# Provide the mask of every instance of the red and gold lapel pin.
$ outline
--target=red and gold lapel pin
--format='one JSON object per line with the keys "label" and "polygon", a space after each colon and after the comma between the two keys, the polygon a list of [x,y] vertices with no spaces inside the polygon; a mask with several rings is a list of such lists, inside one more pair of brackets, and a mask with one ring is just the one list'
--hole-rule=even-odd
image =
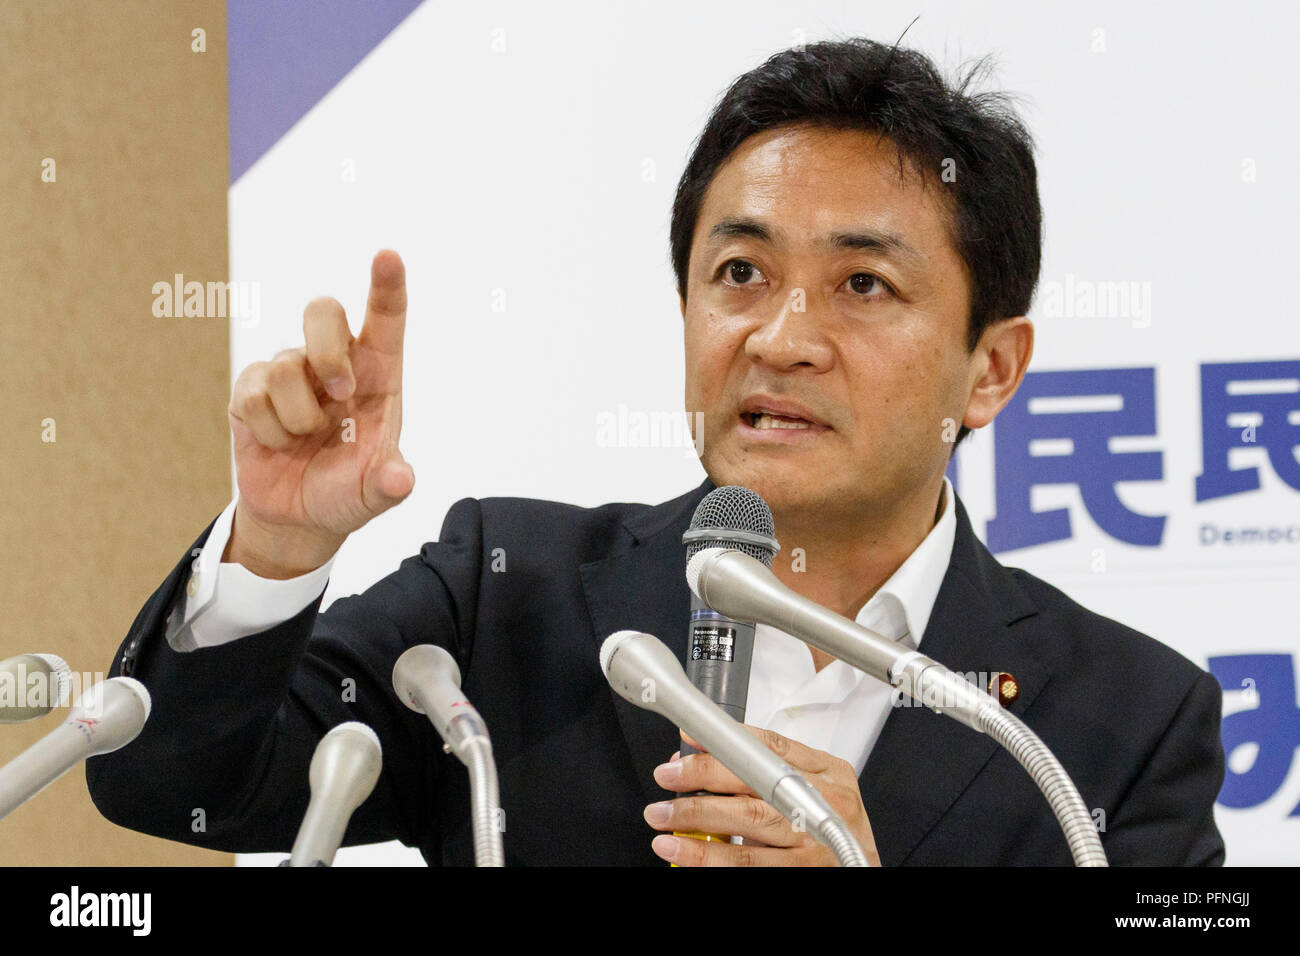
{"label": "red and gold lapel pin", "polygon": [[1010,707],[1018,697],[1020,692],[1019,682],[1009,673],[1005,672],[995,672],[989,679],[988,692],[997,698],[1003,707]]}

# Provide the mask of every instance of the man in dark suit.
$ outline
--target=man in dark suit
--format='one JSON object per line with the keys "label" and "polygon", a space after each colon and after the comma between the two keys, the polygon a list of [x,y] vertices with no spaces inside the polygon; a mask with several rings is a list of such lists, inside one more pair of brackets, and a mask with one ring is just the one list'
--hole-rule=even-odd
{"label": "man in dark suit", "polygon": [[[141,611],[123,647],[133,673],[152,689],[155,713],[135,744],[88,764],[92,796],[108,818],[148,833],[223,850],[287,851],[307,804],[307,765],[318,737],[338,722],[360,719],[376,729],[386,749],[381,783],[352,820],[349,843],[397,839],[419,848],[430,864],[472,862],[466,773],[441,747],[428,721],[400,705],[391,691],[391,664],[406,647],[431,640],[448,647],[462,666],[465,690],[491,729],[500,775],[508,863],[642,864],[654,861],[641,807],[666,796],[651,774],[678,746],[675,727],[612,694],[596,663],[602,638],[627,627],[655,634],[684,656],[688,610],[680,537],[709,482],[661,506],[612,505],[591,509],[520,499],[464,500],[451,509],[438,539],[360,596],[340,599],[318,617],[318,600],[277,628],[213,648],[178,654],[163,637],[164,616],[190,576],[186,556]],[[1031,575],[1002,568],[976,539],[960,506],[954,551],[924,641],[928,654],[962,672],[1009,671],[1024,688],[1010,709],[1034,728],[1072,774],[1088,807],[1104,811],[1103,844],[1113,864],[1217,864],[1224,854],[1210,811],[1224,770],[1217,735],[1219,689],[1212,678],[1161,644],[1088,612]],[[1046,803],[1024,770],[987,738],[922,708],[899,707],[891,715],[858,783],[883,864],[1070,864],[1067,846]],[[499,548],[508,556],[507,572],[492,573],[490,553]],[[205,810],[206,832],[193,830],[196,808]],[[342,692],[349,677],[357,683],[354,703]]]}
{"label": "man in dark suit", "polygon": [[[193,546],[200,562],[182,561],[139,615],[112,666],[144,681],[154,695],[154,715],[135,744],[87,764],[92,798],[109,819],[163,836],[230,850],[287,850],[307,802],[307,762],[322,733],[345,719],[369,722],[385,744],[384,776],[349,828],[350,843],[400,838],[436,864],[471,861],[467,782],[426,721],[398,704],[390,688],[392,662],[409,645],[437,642],[458,657],[467,694],[485,716],[498,754],[508,863],[825,864],[830,856],[768,808],[707,754],[675,759],[676,729],[615,697],[600,675],[596,650],[609,632],[631,628],[655,634],[683,655],[688,606],[680,535],[712,483],[749,486],[770,504],[784,552],[773,571],[793,589],[963,672],[1010,672],[1021,690],[1010,708],[1041,736],[1076,780],[1113,863],[1218,864],[1224,850],[1211,813],[1223,773],[1218,687],[1210,676],[1161,644],[1082,609],[1039,579],[1002,568],[979,542],[943,475],[955,440],[990,422],[1018,388],[1033,349],[1028,311],[1040,260],[1040,213],[1029,137],[1000,102],[947,88],[924,56],[859,40],[784,52],[737,80],[713,113],[682,178],[673,210],[672,250],[684,320],[688,406],[708,482],[663,506],[609,505],[593,510],[523,499],[464,500],[451,509],[438,539],[370,589],[317,615],[324,575],[347,535],[409,494],[415,475],[398,450],[405,301],[404,268],[393,253],[376,256],[365,323],[354,340],[338,302],[315,299],[304,313],[306,345],[244,370],[230,404],[240,496]],[[1070,859],[1054,818],[1027,775],[988,739],[921,708],[890,707],[850,668],[780,632],[768,632],[750,691],[762,701],[762,739],[807,775],[883,864],[1067,864]],[[672,830],[736,833],[741,845],[671,838]],[[703,789],[716,796],[666,798]]]}

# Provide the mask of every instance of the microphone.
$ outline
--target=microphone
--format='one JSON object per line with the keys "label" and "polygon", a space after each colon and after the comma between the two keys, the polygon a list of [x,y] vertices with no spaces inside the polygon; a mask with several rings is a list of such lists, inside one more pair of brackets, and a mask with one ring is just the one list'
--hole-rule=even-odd
{"label": "microphone", "polygon": [[735,550],[715,548],[702,550],[687,563],[687,580],[691,590],[711,605],[737,616],[747,616],[799,638],[883,682],[896,687],[938,713],[946,712],[981,733],[980,713],[987,707],[1003,710],[996,699],[928,657],[868,629],[792,591],[762,564]]}
{"label": "microphone", "polygon": [[807,779],[754,738],[740,724],[690,682],[672,652],[654,636],[634,631],[622,631],[609,635],[600,647],[601,670],[616,693],[635,705],[665,717],[683,729],[774,808],[833,851],[842,866],[867,866],[866,856],[842,820]]}
{"label": "microphone", "polygon": [[476,866],[504,866],[499,785],[491,744],[486,725],[481,716],[460,690],[461,676],[455,659],[444,649],[430,643],[409,648],[396,660],[391,681],[398,698],[413,711],[427,715],[444,742],[444,751],[455,755],[467,768],[470,777],[471,813]]}
{"label": "microphone", "polygon": [[[65,661],[56,655],[35,653],[19,655],[0,662],[0,723],[16,723],[38,718],[65,704],[71,683],[71,671]],[[33,674],[38,678],[31,687]]]}
{"label": "microphone", "polygon": [[288,867],[329,866],[342,843],[348,823],[354,812],[371,794],[379,778],[382,766],[382,748],[378,737],[368,725],[358,722],[345,722],[334,727],[318,742],[309,766],[310,800],[291,851]]}
{"label": "microphone", "polygon": [[722,612],[752,619],[784,631],[898,689],[936,713],[945,714],[996,740],[1029,772],[1050,803],[1065,834],[1077,866],[1107,866],[1106,859],[1090,813],[1068,775],[1052,753],[1028,727],[989,694],[932,659],[872,631],[790,590],[766,566],[737,550],[705,549],[693,557],[687,566],[687,580],[692,591]]}
{"label": "microphone", "polygon": [[0,819],[7,815],[88,757],[107,753],[121,748],[136,738],[144,726],[151,709],[150,695],[144,685],[132,678],[115,677],[88,688],[64,722],[0,769]]}
{"label": "microphone", "polygon": [[[690,682],[730,716],[743,723],[745,719],[755,633],[754,621],[721,614],[692,592],[685,669]],[[768,505],[756,492],[741,486],[721,486],[708,493],[696,508],[689,529],[683,534],[687,562],[703,549],[715,547],[737,549],[770,567],[779,545],[774,535],[774,522]],[[711,842],[728,842],[731,838],[721,834],[675,833]],[[689,743],[682,742],[682,755],[697,752]]]}
{"label": "microphone", "polygon": [[[737,721],[744,722],[753,649],[755,626],[752,619],[721,613],[692,591],[686,672],[693,685]],[[780,546],[774,536],[774,522],[766,502],[752,490],[739,486],[723,486],[714,489],[702,499],[683,538],[688,563],[701,551],[712,548],[734,549],[748,554],[768,568]]]}

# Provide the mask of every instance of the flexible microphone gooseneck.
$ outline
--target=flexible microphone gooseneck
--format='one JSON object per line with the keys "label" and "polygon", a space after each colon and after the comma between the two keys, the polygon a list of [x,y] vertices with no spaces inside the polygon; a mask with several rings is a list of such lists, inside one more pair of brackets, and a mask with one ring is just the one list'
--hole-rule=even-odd
{"label": "flexible microphone gooseneck", "polygon": [[1107,866],[1107,861],[1090,812],[1059,761],[1033,732],[989,694],[920,652],[908,649],[792,591],[760,562],[737,550],[705,549],[692,558],[687,567],[688,585],[710,605],[735,616],[749,618],[781,630],[898,689],[935,712],[949,716],[997,741],[1027,770],[1048,801],[1061,826],[1076,866]]}
{"label": "flexible microphone gooseneck", "polygon": [[503,867],[504,863],[498,777],[486,723],[460,690],[461,675],[454,658],[440,646],[426,644],[411,647],[398,658],[393,671],[393,686],[398,698],[412,710],[427,715],[444,742],[446,751],[455,754],[467,768],[470,779],[471,815],[476,865],[482,867]]}
{"label": "flexible microphone gooseneck", "polygon": [[744,727],[689,682],[679,662],[665,644],[649,634],[622,630],[611,635],[601,644],[600,665],[613,690],[634,705],[664,716],[686,731],[762,799],[819,842],[831,849],[842,866],[868,866],[866,856],[842,819],[808,780],[746,731]]}

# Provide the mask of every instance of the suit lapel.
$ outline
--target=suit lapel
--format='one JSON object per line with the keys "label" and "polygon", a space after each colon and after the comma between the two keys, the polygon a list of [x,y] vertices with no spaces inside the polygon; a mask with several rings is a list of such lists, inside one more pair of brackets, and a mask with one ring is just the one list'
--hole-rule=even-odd
{"label": "suit lapel", "polygon": [[[996,742],[947,717],[918,706],[904,706],[893,709],[858,781],[884,865],[900,865],[936,826],[998,749]],[[956,497],[957,525],[952,556],[919,650],[954,671],[979,674],[1004,671],[1015,676],[1022,692],[1009,710],[1020,717],[1050,678],[1051,668],[1034,645],[1018,636],[1009,625],[1038,613],[1009,572],[1001,567],[973,533],[964,507]]]}
{"label": "suit lapel", "polygon": [[[680,662],[685,659],[690,603],[689,591],[685,578],[685,553],[681,538],[698,503],[714,487],[708,479],[691,493],[642,512],[624,524],[631,536],[630,547],[611,557],[582,565],[581,576],[594,631],[593,659],[604,639],[618,630],[638,630],[663,640]],[[667,796],[653,778],[653,767],[665,762],[681,744],[676,727],[665,718],[631,704],[607,687],[633,760],[637,778],[650,803]]]}
{"label": "suit lapel", "polygon": [[[892,710],[858,782],[884,864],[902,864],[921,841],[936,826],[998,749],[992,740],[951,719],[915,705]],[[974,535],[964,507],[956,496],[957,524],[953,553],[922,641],[921,651],[951,669],[963,673],[1005,671],[1015,675],[1023,690],[1010,710],[1020,717],[1051,677],[1051,668],[1032,644],[1019,637],[1009,625],[1038,613],[1008,571],[1000,566]],[[593,629],[593,656],[609,633],[626,629],[643,631],[661,639],[679,660],[684,660],[689,606],[681,538],[697,504],[714,487],[708,479],[691,493],[642,512],[624,524],[629,534],[628,546],[613,556],[582,565],[581,575]],[[667,796],[653,779],[653,768],[664,762],[681,743],[672,722],[628,702],[607,687],[630,752],[637,779],[649,803]]]}

